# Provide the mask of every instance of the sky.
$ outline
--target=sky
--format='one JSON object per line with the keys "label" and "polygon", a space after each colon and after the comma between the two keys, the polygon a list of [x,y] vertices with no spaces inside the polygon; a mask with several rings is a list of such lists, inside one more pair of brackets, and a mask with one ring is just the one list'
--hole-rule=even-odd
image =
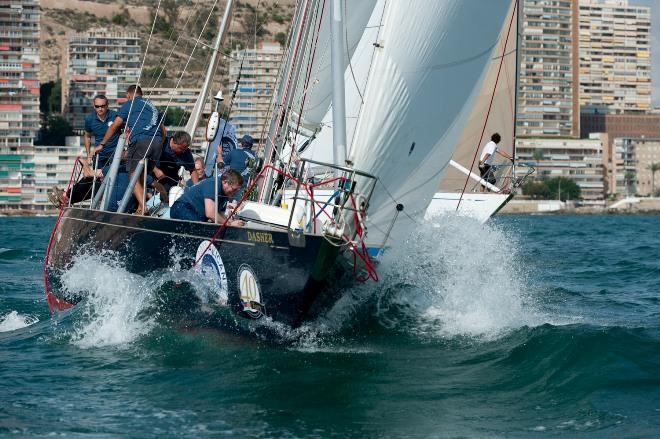
{"label": "sky", "polygon": [[652,96],[654,107],[660,107],[660,0],[629,0],[629,5],[650,6],[651,8],[651,33],[652,79],[652,85],[653,89]]}

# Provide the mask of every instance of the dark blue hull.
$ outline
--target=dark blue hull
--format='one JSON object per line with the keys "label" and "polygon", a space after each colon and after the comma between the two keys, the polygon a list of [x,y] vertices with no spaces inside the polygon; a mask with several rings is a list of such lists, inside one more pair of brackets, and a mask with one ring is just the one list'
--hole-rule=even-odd
{"label": "dark blue hull", "polygon": [[[228,227],[213,242],[223,274],[226,275],[227,307],[246,318],[254,318],[264,314],[275,320],[294,326],[314,317],[320,305],[332,303],[334,294],[328,286],[341,278],[346,271],[338,249],[321,236],[315,235],[292,236],[285,230],[267,230],[244,227]],[[64,213],[52,243],[47,267],[49,303],[74,304],[83,299],[83,292],[64,292],[60,287],[60,276],[79,252],[111,250],[121,258],[123,266],[132,273],[145,274],[167,269],[174,264],[173,254],[181,266],[195,263],[199,249],[205,247],[219,229],[219,225],[96,211],[69,207]],[[258,289],[258,301],[252,302],[244,298],[246,290]]]}

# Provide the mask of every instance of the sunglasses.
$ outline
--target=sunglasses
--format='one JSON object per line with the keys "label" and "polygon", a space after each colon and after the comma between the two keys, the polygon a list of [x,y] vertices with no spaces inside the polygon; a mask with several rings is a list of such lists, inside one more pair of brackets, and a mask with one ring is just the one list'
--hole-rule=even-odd
{"label": "sunglasses", "polygon": [[95,108],[103,108],[107,107],[107,104],[102,104],[104,105],[94,105]]}

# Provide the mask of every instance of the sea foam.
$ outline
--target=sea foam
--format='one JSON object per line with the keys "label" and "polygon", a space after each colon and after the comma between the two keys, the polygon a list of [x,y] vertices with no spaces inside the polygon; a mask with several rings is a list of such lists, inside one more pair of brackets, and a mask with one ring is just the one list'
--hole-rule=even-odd
{"label": "sea foam", "polygon": [[0,332],[7,332],[12,331],[26,327],[38,322],[39,320],[37,317],[28,315],[21,315],[16,311],[12,311],[1,318],[0,319]]}
{"label": "sea foam", "polygon": [[495,338],[510,330],[525,326],[535,326],[545,322],[546,318],[538,312],[526,281],[525,265],[519,259],[515,237],[491,223],[482,224],[472,219],[455,215],[445,215],[436,217],[419,225],[406,241],[386,253],[380,268],[386,293],[380,300],[381,310],[387,311],[392,305],[403,311],[407,318],[414,317],[414,330],[424,335],[445,337],[460,336]]}
{"label": "sea foam", "polygon": [[79,347],[89,347],[127,344],[150,331],[154,323],[153,316],[144,316],[140,312],[150,304],[150,290],[143,277],[129,273],[113,256],[109,251],[98,254],[82,254],[76,257],[73,263],[62,275],[62,285],[66,291],[85,294],[86,299],[80,303],[82,318],[76,323],[72,339]]}

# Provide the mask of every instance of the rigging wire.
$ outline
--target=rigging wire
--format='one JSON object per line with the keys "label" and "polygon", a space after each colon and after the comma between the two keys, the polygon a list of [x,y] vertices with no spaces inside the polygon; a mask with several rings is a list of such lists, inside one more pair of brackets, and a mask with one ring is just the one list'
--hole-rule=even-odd
{"label": "rigging wire", "polygon": [[[178,90],[178,89],[192,58],[195,51],[210,19],[213,14],[213,11],[219,0],[215,0],[212,7],[210,12],[200,32],[199,36],[189,56],[178,80],[174,90]],[[173,97],[171,94],[159,121],[159,126],[163,122],[166,112],[169,107]],[[154,140],[158,132],[154,132],[149,145],[145,152],[144,156],[142,158],[144,161],[149,153]],[[134,100],[133,100],[130,107],[132,107]]]}
{"label": "rigging wire", "polygon": [[[302,120],[302,116],[307,98],[307,93],[310,86],[310,81],[312,74],[312,68],[316,54],[319,36],[324,14],[322,13],[325,8],[326,1],[323,0],[320,10],[321,12],[315,32],[316,33],[314,43],[310,48],[311,54],[310,53],[308,68],[306,73],[305,82],[303,89],[304,91],[301,98],[296,127],[294,133],[298,134]],[[287,165],[289,168],[296,149],[296,139],[294,138],[291,147],[291,151]],[[317,17],[319,13],[318,6],[315,12]]]}
{"label": "rigging wire", "polygon": [[[352,58],[350,55],[350,50],[348,40],[348,26],[344,26],[345,39],[346,47],[346,51],[348,59],[348,66],[354,83],[357,91],[360,97],[361,104],[364,103],[363,93],[361,91],[354,72],[352,65]],[[344,14],[346,14],[347,8],[347,0],[344,0]]]}

